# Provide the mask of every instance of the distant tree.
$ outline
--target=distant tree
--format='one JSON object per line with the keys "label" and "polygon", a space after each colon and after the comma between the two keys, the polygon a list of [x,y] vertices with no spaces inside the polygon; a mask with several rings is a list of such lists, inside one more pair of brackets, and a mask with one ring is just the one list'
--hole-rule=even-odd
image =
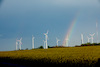
{"label": "distant tree", "polygon": [[81,44],[81,46],[86,46],[86,44]]}
{"label": "distant tree", "polygon": [[90,46],[92,44],[90,43],[86,43],[87,46]]}
{"label": "distant tree", "polygon": [[50,48],[50,46],[47,47]]}
{"label": "distant tree", "polygon": [[55,47],[57,48],[59,46],[56,45]]}
{"label": "distant tree", "polygon": [[92,45],[99,45],[97,43],[93,43]]}
{"label": "distant tree", "polygon": [[86,43],[84,44],[80,45],[82,46],[89,46],[100,45],[100,43]]}
{"label": "distant tree", "polygon": [[19,48],[18,50],[20,50]]}
{"label": "distant tree", "polygon": [[75,47],[80,47],[80,45],[75,45]]}
{"label": "distant tree", "polygon": [[24,49],[27,50],[28,50],[28,48]]}
{"label": "distant tree", "polygon": [[43,49],[43,46],[40,46],[39,49]]}

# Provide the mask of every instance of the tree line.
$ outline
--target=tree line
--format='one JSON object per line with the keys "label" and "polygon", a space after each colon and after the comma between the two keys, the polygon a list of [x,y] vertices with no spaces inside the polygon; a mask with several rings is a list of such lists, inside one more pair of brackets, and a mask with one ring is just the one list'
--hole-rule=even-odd
{"label": "tree line", "polygon": [[91,46],[100,45],[100,43],[84,43],[86,44],[81,44],[81,46]]}

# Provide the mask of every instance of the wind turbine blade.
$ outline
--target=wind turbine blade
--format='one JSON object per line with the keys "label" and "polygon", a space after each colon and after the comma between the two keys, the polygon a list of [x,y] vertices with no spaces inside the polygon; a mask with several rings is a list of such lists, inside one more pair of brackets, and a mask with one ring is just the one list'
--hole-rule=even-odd
{"label": "wind turbine blade", "polygon": [[91,36],[92,36],[92,34],[88,34]]}

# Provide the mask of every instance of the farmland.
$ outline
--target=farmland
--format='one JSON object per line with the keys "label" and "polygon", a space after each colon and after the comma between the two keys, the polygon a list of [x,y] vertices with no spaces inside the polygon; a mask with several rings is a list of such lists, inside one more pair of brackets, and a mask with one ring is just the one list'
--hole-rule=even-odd
{"label": "farmland", "polygon": [[88,66],[93,67],[99,64],[100,62],[100,46],[85,46],[83,47],[72,47],[60,48],[56,48],[42,49],[26,50],[14,51],[10,51],[0,52],[0,62],[5,62],[10,63],[23,65],[28,66],[36,66],[41,65],[45,66],[47,64],[52,66],[53,65],[59,65],[74,66],[82,66],[82,67],[86,66],[84,67]]}

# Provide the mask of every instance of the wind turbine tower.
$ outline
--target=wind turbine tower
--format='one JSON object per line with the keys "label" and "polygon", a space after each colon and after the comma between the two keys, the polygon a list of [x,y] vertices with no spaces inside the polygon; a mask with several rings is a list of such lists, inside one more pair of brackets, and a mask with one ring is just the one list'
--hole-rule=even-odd
{"label": "wind turbine tower", "polygon": [[56,40],[57,45],[58,47],[58,42],[61,41],[57,38],[56,37],[57,42]]}
{"label": "wind turbine tower", "polygon": [[92,42],[93,43],[94,43],[93,40],[94,38],[92,37],[96,34],[94,33],[95,34],[90,34]]}
{"label": "wind turbine tower", "polygon": [[84,41],[83,37],[83,34],[81,34],[81,44],[85,43],[84,42],[83,39]]}
{"label": "wind turbine tower", "polygon": [[98,23],[96,21],[96,26],[97,38],[97,44],[98,42]]}
{"label": "wind turbine tower", "polygon": [[35,38],[32,34],[32,49],[34,49],[34,40]]}
{"label": "wind turbine tower", "polygon": [[44,33],[45,37],[45,41],[46,47],[44,48],[48,49],[47,43],[48,37],[48,30],[47,33]]}
{"label": "wind turbine tower", "polygon": [[21,51],[22,40],[22,36],[19,41],[19,48]]}

